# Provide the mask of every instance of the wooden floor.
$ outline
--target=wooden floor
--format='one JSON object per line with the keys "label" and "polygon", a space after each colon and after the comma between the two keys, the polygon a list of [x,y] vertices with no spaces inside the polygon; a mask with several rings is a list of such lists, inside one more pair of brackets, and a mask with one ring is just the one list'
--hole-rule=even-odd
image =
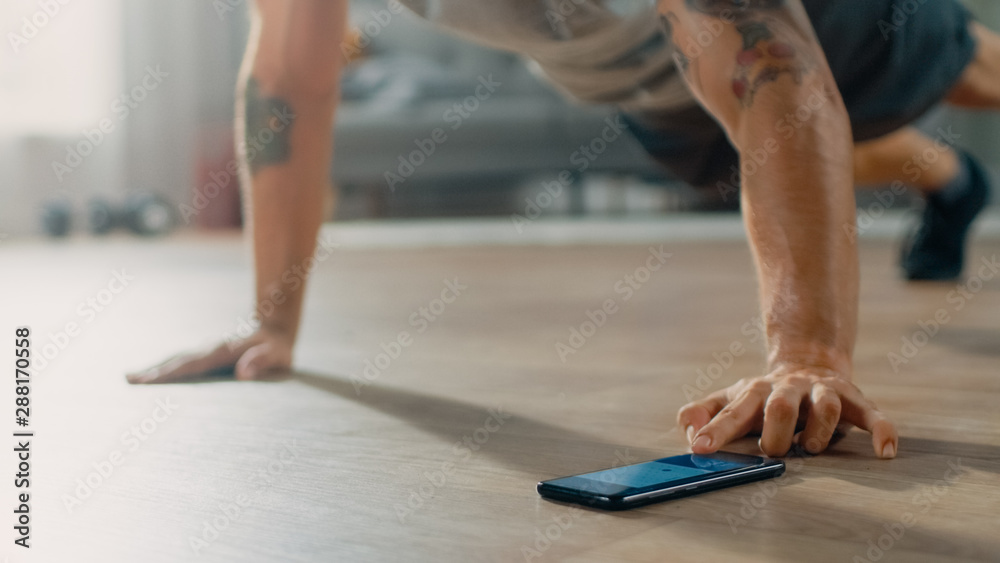
{"label": "wooden floor", "polygon": [[[752,324],[757,314],[752,265],[744,242],[668,242],[662,248],[672,256],[626,301],[614,286],[648,261],[648,246],[341,249],[317,267],[297,355],[300,369],[286,381],[246,383],[217,379],[192,384],[128,387],[122,375],[183,349],[205,345],[235,331],[252,296],[247,257],[237,237],[182,237],[159,241],[116,239],[58,244],[4,242],[0,252],[3,323],[9,341],[15,325],[32,325],[36,354],[51,342],[65,346],[34,379],[31,558],[7,539],[0,553],[12,562],[517,561],[864,561],[919,562],[1000,561],[1000,276],[971,282],[964,297],[953,284],[905,285],[895,274],[895,244],[868,241],[863,245],[863,300],[857,361],[858,383],[900,425],[900,454],[892,461],[876,460],[867,437],[855,430],[825,456],[790,459],[786,478],[622,513],[601,513],[545,501],[533,490],[537,480],[679,453],[686,444],[673,419],[687,392],[714,389],[760,372],[762,357]],[[563,363],[555,347],[609,298],[620,308]],[[370,383],[362,371],[403,330],[413,339]],[[949,320],[915,350],[901,349],[941,309]],[[13,489],[5,469],[1,525],[11,536]],[[712,365],[736,341],[751,349],[726,368]],[[971,262],[1000,255],[1000,242],[979,241]],[[450,305],[434,302],[454,280],[466,287]],[[102,291],[122,269],[133,280],[118,294]],[[423,333],[410,317],[423,307],[434,312]],[[729,450],[755,453],[756,439],[744,439]],[[69,321],[82,327],[73,338],[57,335]],[[893,371],[888,354],[913,357]],[[0,389],[4,405],[13,403],[10,382]]]}

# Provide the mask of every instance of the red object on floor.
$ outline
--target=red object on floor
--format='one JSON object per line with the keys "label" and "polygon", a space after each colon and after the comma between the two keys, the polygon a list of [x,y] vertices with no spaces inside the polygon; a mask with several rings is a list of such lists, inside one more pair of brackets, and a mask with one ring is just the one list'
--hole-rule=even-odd
{"label": "red object on floor", "polygon": [[186,201],[180,204],[180,221],[182,225],[195,226],[204,229],[227,229],[240,228],[242,224],[242,213],[238,161],[236,157],[231,123],[204,127],[199,138],[194,181]]}

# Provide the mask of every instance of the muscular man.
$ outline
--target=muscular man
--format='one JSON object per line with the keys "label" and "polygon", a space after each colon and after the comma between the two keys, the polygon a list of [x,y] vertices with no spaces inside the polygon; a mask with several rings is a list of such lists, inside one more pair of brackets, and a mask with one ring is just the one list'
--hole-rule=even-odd
{"label": "muscular man", "polygon": [[[810,453],[825,450],[838,426],[855,425],[870,432],[877,456],[893,458],[899,445],[896,429],[851,381],[858,306],[858,274],[853,187],[903,181],[927,195],[923,223],[904,248],[903,271],[912,279],[948,279],[959,275],[967,229],[983,204],[988,190],[981,169],[970,159],[908,127],[910,122],[942,99],[966,107],[1000,108],[1000,39],[978,24],[954,0],[931,1],[899,23],[888,0],[570,0],[408,0],[403,3],[419,15],[477,41],[531,57],[557,87],[581,101],[617,104],[648,152],[693,185],[728,191],[739,181],[745,223],[756,262],[767,335],[767,372],[684,406],[677,415],[696,453],[708,453],[752,431],[761,433],[760,448],[770,456],[785,455],[795,439]],[[257,0],[240,90],[240,131],[249,137],[289,110],[296,119],[244,167],[259,303],[280,287],[287,296],[248,339],[180,357],[128,377],[132,383],[166,383],[231,365],[241,381],[291,367],[304,290],[289,293],[280,276],[313,253],[326,199],[330,197],[331,128],[338,100],[338,82],[347,0]],[[930,148],[938,156],[918,174],[908,174],[907,163]]]}

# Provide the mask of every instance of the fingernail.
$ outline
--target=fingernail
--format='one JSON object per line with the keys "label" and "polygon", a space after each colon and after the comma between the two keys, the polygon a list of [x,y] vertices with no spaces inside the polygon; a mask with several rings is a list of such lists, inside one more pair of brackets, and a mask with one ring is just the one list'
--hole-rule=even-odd
{"label": "fingernail", "polygon": [[701,435],[696,438],[692,445],[693,448],[702,449],[711,447],[711,438],[706,435]]}
{"label": "fingernail", "polygon": [[886,443],[883,447],[882,452],[882,457],[887,459],[895,457],[896,451],[895,445],[891,441]]}
{"label": "fingernail", "polygon": [[688,425],[687,427],[686,425],[686,435],[689,443],[692,443],[694,438],[694,429],[692,425]]}

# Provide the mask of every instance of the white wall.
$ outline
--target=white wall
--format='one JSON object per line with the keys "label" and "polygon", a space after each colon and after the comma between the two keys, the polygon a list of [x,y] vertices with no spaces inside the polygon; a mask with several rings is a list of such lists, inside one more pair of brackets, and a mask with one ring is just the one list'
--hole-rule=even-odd
{"label": "white wall", "polygon": [[118,164],[124,144],[124,126],[116,120],[105,123],[108,134],[99,131],[100,120],[113,118],[112,101],[120,88],[120,0],[106,0],[99,2],[50,3],[48,12],[37,2],[4,2],[0,7],[0,30],[5,40],[0,58],[0,140],[0,170],[4,171],[0,185],[0,232],[11,234],[30,232],[38,228],[38,209],[45,198],[57,195],[73,200],[82,200],[91,194],[113,192],[120,190],[122,174]]}
{"label": "white wall", "polygon": [[[39,210],[43,201],[56,195],[74,201],[82,213],[86,201],[98,194],[121,200],[128,191],[141,190],[161,194],[177,204],[188,200],[194,180],[193,174],[208,131],[231,128],[235,72],[247,26],[245,1],[210,2],[203,0],[103,0],[69,2],[57,15],[40,14],[37,2],[25,0],[0,4],[0,32],[21,32],[24,17],[45,23],[16,54],[7,41],[0,48],[11,50],[0,55],[0,145],[0,234],[39,233]],[[90,152],[78,161],[67,153],[71,147]],[[218,14],[215,4],[234,5],[234,11]],[[53,163],[68,164],[71,171],[54,172]],[[109,133],[96,133],[103,120]],[[167,76],[155,77],[157,67]],[[31,78],[31,87],[25,87],[25,77]]]}

